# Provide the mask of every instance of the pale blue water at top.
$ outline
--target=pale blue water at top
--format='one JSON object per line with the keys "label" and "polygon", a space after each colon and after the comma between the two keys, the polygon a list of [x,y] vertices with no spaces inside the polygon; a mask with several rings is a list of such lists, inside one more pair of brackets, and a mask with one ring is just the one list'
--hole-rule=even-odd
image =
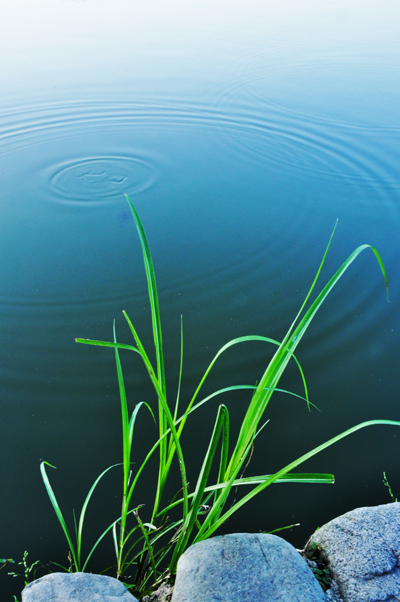
{"label": "pale blue water at top", "polygon": [[[320,283],[324,283],[358,245],[369,242],[380,251],[390,281],[390,303],[386,302],[383,280],[372,252],[364,251],[326,301],[297,351],[306,376],[311,400],[320,410],[309,413],[301,400],[275,394],[266,415],[271,420],[258,439],[247,475],[270,473],[355,423],[375,418],[400,419],[398,372],[399,342],[400,124],[399,45],[400,9],[398,2],[234,1],[105,1],[17,0],[0,11],[0,148],[1,276],[0,280],[1,394],[0,556],[20,559],[25,548],[31,560],[66,562],[67,547],[38,473],[42,458],[58,467],[50,475],[66,517],[79,510],[89,486],[104,468],[121,460],[119,402],[112,351],[76,345],[75,336],[111,340],[113,318],[121,341],[131,342],[121,311],[125,308],[148,346],[151,342],[149,311],[140,247],[124,194],[129,194],[144,222],[154,259],[159,289],[170,397],[174,400],[179,362],[180,317],[183,313],[185,354],[182,399],[187,400],[218,348],[234,337],[253,333],[282,339],[312,282],[337,217],[339,222]],[[354,507],[391,501],[381,479],[385,470],[395,493],[400,491],[399,451],[400,433],[395,427],[375,427],[358,433],[305,464],[303,470],[335,473],[336,485],[284,485],[271,487],[224,525],[224,531],[267,531],[299,521],[301,526],[281,534],[299,548],[317,526]],[[206,391],[236,383],[255,384],[271,356],[270,348],[251,344],[228,353],[216,369]],[[117,473],[98,490],[85,533],[87,548],[119,511],[119,483]],[[189,423],[186,441],[190,481],[194,483],[217,410],[216,401]],[[155,403],[143,369],[129,357],[123,357],[131,406],[143,400]],[[245,394],[226,396],[234,434],[250,398]],[[144,413],[137,431],[137,459],[156,434],[150,419]],[[292,366],[280,385],[302,395],[301,377]],[[1,571],[0,580],[7,601],[23,586]],[[145,502],[153,485],[149,470],[135,503]],[[91,569],[101,571],[111,548],[105,547]]]}

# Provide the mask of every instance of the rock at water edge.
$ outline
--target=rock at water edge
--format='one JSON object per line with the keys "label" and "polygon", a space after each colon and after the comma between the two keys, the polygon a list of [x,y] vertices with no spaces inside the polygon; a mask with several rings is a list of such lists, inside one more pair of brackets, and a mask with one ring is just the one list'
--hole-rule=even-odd
{"label": "rock at water edge", "polygon": [[305,561],[293,546],[277,536],[265,534],[230,534],[209,539],[198,543],[190,547],[179,560],[176,581],[171,602],[236,602],[326,602],[325,594]]}

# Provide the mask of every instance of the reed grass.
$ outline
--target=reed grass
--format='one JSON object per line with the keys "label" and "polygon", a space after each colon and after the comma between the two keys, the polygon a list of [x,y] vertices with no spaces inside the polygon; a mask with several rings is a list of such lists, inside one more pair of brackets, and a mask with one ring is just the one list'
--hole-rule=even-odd
{"label": "reed grass", "polygon": [[[174,575],[179,559],[189,544],[201,541],[211,536],[233,514],[271,484],[292,482],[332,484],[335,478],[330,474],[292,472],[305,461],[337,442],[358,430],[373,425],[400,425],[399,421],[375,420],[361,423],[339,434],[288,464],[276,473],[250,477],[241,476],[250,456],[255,440],[266,424],[264,416],[273,392],[283,392],[277,387],[286,367],[291,359],[297,364],[304,389],[304,401],[310,406],[306,381],[301,367],[295,355],[296,349],[312,320],[326,298],[348,268],[364,250],[370,249],[377,260],[388,292],[388,282],[384,266],[378,251],[370,245],[361,245],[347,258],[306,309],[307,304],[318,280],[334,235],[335,226],[310,289],[282,342],[260,336],[243,336],[231,340],[218,351],[204,373],[192,397],[181,412],[180,396],[183,360],[183,338],[181,321],[181,355],[177,392],[173,402],[167,397],[160,312],[155,273],[149,245],[141,220],[131,201],[127,198],[141,243],[148,288],[156,362],[152,364],[136,330],[126,312],[122,312],[133,338],[133,345],[118,343],[114,324],[113,341],[108,342],[76,338],[79,343],[114,349],[120,397],[122,424],[122,492],[121,515],[100,535],[84,561],[82,557],[82,541],[84,520],[89,501],[98,483],[112,467],[107,468],[93,484],[83,505],[73,540],[50,484],[46,471],[47,462],[41,463],[41,473],[51,502],[67,539],[72,559],[72,567],[68,570],[83,571],[100,541],[111,531],[114,542],[117,578],[124,581],[127,570],[136,567],[133,589],[138,594],[143,593],[153,584]],[[232,446],[230,439],[229,413],[226,405],[221,403],[218,408],[213,430],[193,492],[189,493],[185,457],[181,442],[182,433],[187,421],[198,408],[223,394],[243,389],[251,391],[251,398],[236,440]],[[201,390],[212,369],[220,356],[231,347],[254,341],[262,341],[276,347],[275,353],[261,377],[257,386],[245,385],[228,386],[202,398]],[[129,413],[127,397],[119,351],[129,351],[139,355],[152,383],[157,401],[155,411],[150,404],[141,402]],[[158,438],[150,449],[141,465],[137,467],[132,462],[134,431],[139,412],[148,411],[158,424]],[[138,481],[154,453],[158,454],[158,470],[153,508],[148,522],[143,522],[140,500],[136,500],[134,496]],[[171,504],[163,505],[163,495],[174,461],[179,465],[181,488]],[[227,503],[230,493],[239,486],[249,487],[250,491],[228,507]],[[211,468],[219,467],[216,482],[210,483]],[[169,521],[168,515],[172,511],[179,511],[178,520]],[[169,567],[163,572],[159,569],[167,558]],[[127,525],[132,517],[135,523]]]}

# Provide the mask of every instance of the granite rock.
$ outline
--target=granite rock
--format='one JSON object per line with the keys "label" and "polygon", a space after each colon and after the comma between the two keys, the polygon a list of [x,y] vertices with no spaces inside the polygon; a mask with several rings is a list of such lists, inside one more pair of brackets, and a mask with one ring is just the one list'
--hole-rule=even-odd
{"label": "granite rock", "polygon": [[22,602],[137,602],[136,598],[128,592],[126,588],[121,582],[114,578],[102,575],[98,575],[87,573],[52,573],[34,581],[25,587],[22,593]]}
{"label": "granite rock", "polygon": [[306,562],[290,544],[277,536],[265,534],[245,534],[241,533],[215,537],[198,543],[190,547],[179,560],[175,585],[171,602],[325,602],[326,598],[322,589]]}
{"label": "granite rock", "polygon": [[392,503],[378,506],[358,508],[334,519],[322,527],[312,536],[307,544],[306,551],[313,551],[313,543],[329,569],[338,595],[335,599],[344,602],[398,602],[400,598],[400,503]]}

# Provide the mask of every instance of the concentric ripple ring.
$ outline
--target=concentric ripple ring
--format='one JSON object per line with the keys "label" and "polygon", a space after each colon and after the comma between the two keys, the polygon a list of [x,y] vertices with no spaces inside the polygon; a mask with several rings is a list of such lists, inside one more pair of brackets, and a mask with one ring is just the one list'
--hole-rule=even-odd
{"label": "concentric ripple ring", "polygon": [[154,183],[155,174],[150,164],[141,158],[124,156],[100,156],[73,160],[60,163],[47,169],[53,170],[43,181],[49,182],[51,190],[55,202],[100,204],[113,202],[114,198],[120,198],[122,193],[136,194],[147,189]]}

